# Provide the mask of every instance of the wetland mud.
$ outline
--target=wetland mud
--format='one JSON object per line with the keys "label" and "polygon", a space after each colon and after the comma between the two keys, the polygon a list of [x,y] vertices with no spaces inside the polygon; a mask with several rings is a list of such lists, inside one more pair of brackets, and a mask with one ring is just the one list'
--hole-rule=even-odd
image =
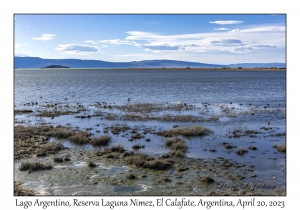
{"label": "wetland mud", "polygon": [[[96,103],[78,107],[77,103],[68,103],[66,107],[62,101],[59,106],[47,103],[43,104],[39,102],[29,111],[18,108],[15,112],[14,147],[15,173],[15,195],[208,195],[212,196],[225,195],[286,195],[286,145],[285,126],[280,125],[276,120],[285,118],[285,108],[272,117],[275,111],[268,107],[260,110],[254,105],[249,106],[248,110],[231,103],[226,104],[206,103],[196,105],[192,104],[173,104],[129,103],[125,105],[116,105],[112,103]],[[256,186],[273,186],[268,188]],[[265,119],[273,122],[268,124]],[[55,106],[57,111],[51,111]]]}

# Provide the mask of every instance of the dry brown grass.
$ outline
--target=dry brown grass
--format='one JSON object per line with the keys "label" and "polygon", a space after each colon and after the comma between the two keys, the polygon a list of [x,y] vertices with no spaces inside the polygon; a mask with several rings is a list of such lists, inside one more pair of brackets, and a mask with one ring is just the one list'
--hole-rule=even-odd
{"label": "dry brown grass", "polygon": [[111,137],[107,135],[103,135],[103,136],[96,138],[92,138],[90,141],[93,146],[107,146],[111,140]]}
{"label": "dry brown grass", "polygon": [[88,167],[89,167],[93,168],[97,166],[96,164],[95,164],[91,161],[88,162]]}
{"label": "dry brown grass", "polygon": [[129,112],[147,113],[152,112],[158,111],[162,111],[163,109],[163,108],[162,104],[158,104],[144,103],[131,103],[133,104],[129,104],[120,106],[116,106],[116,108],[117,108],[124,111]]}
{"label": "dry brown grass", "polygon": [[16,182],[15,180],[14,185],[14,196],[33,196],[35,195],[33,191],[31,190],[25,189],[20,186],[21,184],[20,182]]}
{"label": "dry brown grass", "polygon": [[38,116],[41,117],[50,117],[54,116],[54,117],[63,115],[67,115],[80,113],[80,111],[60,111],[56,110],[48,111],[45,110],[40,113],[36,115]]}
{"label": "dry brown grass", "polygon": [[32,110],[14,110],[14,114],[16,115],[17,114],[26,114],[31,113],[34,111]]}
{"label": "dry brown grass", "polygon": [[248,150],[243,148],[240,148],[235,151],[236,154],[241,156],[248,152]]}
{"label": "dry brown grass", "polygon": [[125,151],[124,146],[119,144],[119,145],[112,146],[110,149],[111,152],[116,152],[123,153]]}
{"label": "dry brown grass", "polygon": [[144,165],[143,167],[146,168],[155,169],[164,170],[170,167],[173,164],[169,161],[164,159],[154,159],[156,160],[147,161]]}
{"label": "dry brown grass", "polygon": [[170,155],[176,157],[184,157],[186,153],[188,148],[184,140],[177,138],[173,138],[175,139],[170,139],[166,140],[166,141],[165,145],[171,149]]}
{"label": "dry brown grass", "polygon": [[142,168],[159,169],[161,170],[169,168],[172,164],[169,160],[161,159],[154,159],[154,157],[148,155],[137,153],[138,154],[132,153],[129,156],[125,157],[125,162],[129,164],[133,164],[134,166]]}
{"label": "dry brown grass", "polygon": [[63,146],[61,143],[52,142],[52,143],[45,144],[40,146],[36,151],[36,156],[39,157],[41,156],[45,156],[49,154],[54,154],[59,151],[65,148]]}
{"label": "dry brown grass", "polygon": [[[50,139],[46,136],[34,135],[32,134],[36,132],[30,133],[25,127],[24,130],[24,134],[22,131],[23,129],[19,128],[17,130],[19,131],[15,132],[14,145],[14,160],[18,160],[31,157],[35,155],[38,157],[41,156],[45,156],[49,154],[54,154],[59,151],[65,148],[63,146],[61,143],[48,143],[48,139]],[[40,134],[39,132],[36,133]]]}
{"label": "dry brown grass", "polygon": [[233,148],[235,147],[233,146],[228,143],[227,143],[223,145],[225,146],[224,147],[228,150],[232,149]]}
{"label": "dry brown grass", "polygon": [[262,133],[260,132],[259,132],[253,130],[247,130],[243,133],[246,135],[250,135]]}
{"label": "dry brown grass", "polygon": [[76,144],[81,144],[79,145],[83,144],[90,143],[91,139],[90,136],[92,135],[88,133],[83,131],[80,131],[67,138],[70,141]]}
{"label": "dry brown grass", "polygon": [[196,125],[194,126],[183,128],[179,128],[167,130],[162,132],[158,132],[157,134],[166,137],[172,137],[181,135],[184,136],[202,136],[207,135],[210,133],[212,133],[212,131],[204,127],[198,126],[200,125]]}
{"label": "dry brown grass", "polygon": [[62,163],[63,161],[63,157],[59,157],[55,156],[53,159],[54,162]]}
{"label": "dry brown grass", "polygon": [[152,103],[131,103],[129,104],[128,104],[120,106],[115,106],[113,107],[126,112],[137,113],[145,114],[148,113],[158,112],[166,110],[174,111],[187,110],[191,110],[196,108],[192,105],[188,106],[189,105],[183,106],[185,105],[169,104],[164,104],[160,103],[156,104]]}
{"label": "dry brown grass", "polygon": [[201,182],[208,183],[213,183],[215,180],[209,176],[204,176],[206,177],[199,177],[199,179]]}
{"label": "dry brown grass", "polygon": [[195,122],[199,121],[198,117],[191,115],[176,115],[172,116],[168,115],[166,115],[159,117],[155,117],[154,119],[159,121],[174,122]]}
{"label": "dry brown grass", "polygon": [[132,146],[132,149],[136,150],[146,147],[143,145],[136,144]]}
{"label": "dry brown grass", "polygon": [[52,165],[48,164],[43,164],[39,162],[22,162],[19,168],[19,170],[24,171],[30,171],[28,172],[35,171],[44,170],[48,170],[52,169]]}
{"label": "dry brown grass", "polygon": [[276,147],[279,152],[286,152],[286,143],[282,143],[284,144],[278,145]]}

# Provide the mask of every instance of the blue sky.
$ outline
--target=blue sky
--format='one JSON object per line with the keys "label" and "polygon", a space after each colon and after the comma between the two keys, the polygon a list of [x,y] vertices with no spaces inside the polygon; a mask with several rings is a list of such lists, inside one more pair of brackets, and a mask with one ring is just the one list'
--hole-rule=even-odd
{"label": "blue sky", "polygon": [[112,15],[96,14],[82,15],[53,15],[38,15],[14,14],[15,56],[27,56],[56,59],[69,58],[102,60],[115,62],[163,59],[188,61],[219,64],[250,63],[277,62],[286,62],[286,15],[282,14],[250,15],[243,14],[239,15],[212,15],[183,14],[171,15],[130,15],[126,14]]}

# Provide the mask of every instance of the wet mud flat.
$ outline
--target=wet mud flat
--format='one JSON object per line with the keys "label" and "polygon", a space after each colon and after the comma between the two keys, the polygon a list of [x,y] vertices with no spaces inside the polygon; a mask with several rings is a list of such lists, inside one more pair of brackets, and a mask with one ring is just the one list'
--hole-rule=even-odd
{"label": "wet mud flat", "polygon": [[285,126],[277,123],[277,118],[285,119],[285,108],[254,105],[244,108],[235,104],[214,104],[204,103],[199,105],[187,104],[168,104],[130,103],[123,105],[116,105],[112,103],[98,102],[88,105],[62,103],[60,104],[33,104],[16,107],[15,116],[14,147],[15,171],[15,195],[213,195],[239,195],[244,196],[251,195],[286,195],[286,151]]}

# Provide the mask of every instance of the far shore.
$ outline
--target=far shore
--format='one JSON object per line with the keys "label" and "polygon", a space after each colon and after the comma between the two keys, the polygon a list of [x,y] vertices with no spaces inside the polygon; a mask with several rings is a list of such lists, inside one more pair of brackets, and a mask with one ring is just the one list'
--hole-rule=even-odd
{"label": "far shore", "polygon": [[188,70],[207,71],[286,71],[286,68],[277,68],[271,67],[273,68],[192,68],[188,67],[184,68],[163,68],[159,67],[161,68],[15,68],[15,70],[98,70],[96,69],[103,70],[183,70],[190,71]]}

